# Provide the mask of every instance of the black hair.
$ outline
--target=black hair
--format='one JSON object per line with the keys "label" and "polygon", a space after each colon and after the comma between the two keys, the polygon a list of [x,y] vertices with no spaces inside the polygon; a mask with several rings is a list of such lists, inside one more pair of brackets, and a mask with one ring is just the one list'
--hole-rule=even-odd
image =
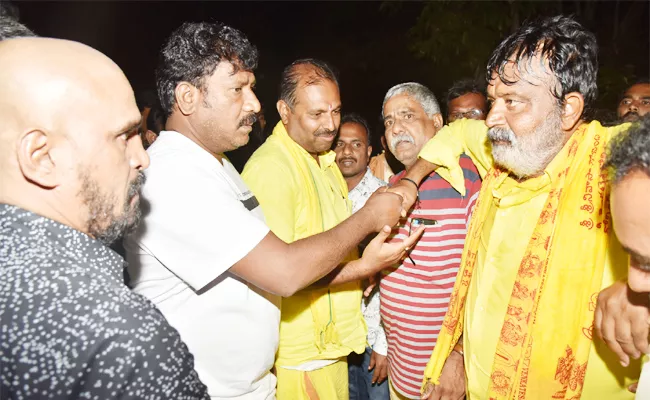
{"label": "black hair", "polygon": [[345,123],[356,123],[362,126],[366,130],[367,138],[367,144],[371,146],[371,132],[368,124],[365,118],[356,113],[349,113],[344,115],[341,119],[339,130]]}
{"label": "black hair", "polygon": [[24,25],[20,23],[14,19],[8,16],[0,15],[0,41],[14,38],[27,37],[37,37],[34,33]]}
{"label": "black hair", "polygon": [[166,114],[159,105],[153,105],[147,116],[146,125],[148,130],[150,130],[158,135],[165,128],[166,118]]}
{"label": "black hair", "polygon": [[319,83],[324,80],[329,80],[334,82],[338,88],[338,79],[332,67],[325,62],[317,59],[308,58],[304,59],[296,60],[284,69],[281,78],[279,92],[279,99],[284,101],[292,110],[296,102],[296,91],[300,78],[305,74],[301,74],[297,67],[303,65],[307,65],[312,67],[308,76],[308,80],[304,83],[304,86],[314,85]]}
{"label": "black hair", "polygon": [[487,97],[485,87],[485,85],[473,79],[463,79],[458,81],[457,81],[448,89],[446,101],[447,101],[447,107],[451,101],[466,94],[475,93]]}
{"label": "black hair", "polygon": [[156,79],[158,94],[162,108],[169,116],[175,102],[175,89],[180,82],[187,82],[204,91],[205,78],[212,74],[220,62],[230,62],[233,66],[235,72],[241,70],[252,71],[257,67],[258,57],[258,51],[248,40],[244,34],[238,30],[221,23],[213,23],[201,22],[199,23],[185,23],[174,31],[164,45],[160,53],[159,65],[156,71]]}
{"label": "black hair", "polygon": [[155,90],[146,89],[148,90],[138,91],[135,96],[136,98],[136,102],[138,109],[142,112],[146,108],[152,108],[155,106],[159,106],[159,102],[157,94]]}
{"label": "black hair", "polygon": [[577,92],[583,95],[586,112],[597,97],[598,48],[595,36],[571,17],[559,15],[536,20],[525,24],[499,44],[492,54],[487,65],[487,80],[495,71],[505,84],[515,84],[504,75],[505,66],[511,61],[515,62],[521,70],[525,68],[523,62],[530,64],[537,53],[541,50],[541,58],[547,60],[551,71],[557,80],[557,84],[551,88],[552,95],[562,104],[566,95],[572,92]]}
{"label": "black hair", "polygon": [[646,78],[648,77],[645,77],[638,79],[627,87],[623,92],[620,97],[621,101],[622,100],[626,92],[633,86],[641,84],[650,84],[650,79]]}
{"label": "black hair", "polygon": [[650,177],[650,114],[642,117],[639,123],[633,125],[626,131],[616,136],[609,145],[609,153],[604,168],[608,169],[611,177],[614,183],[618,183],[631,172],[637,170],[642,170]]}

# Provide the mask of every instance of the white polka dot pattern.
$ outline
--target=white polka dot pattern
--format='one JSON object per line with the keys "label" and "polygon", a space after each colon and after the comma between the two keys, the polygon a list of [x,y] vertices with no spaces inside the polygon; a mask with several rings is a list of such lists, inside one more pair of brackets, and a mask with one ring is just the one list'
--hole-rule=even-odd
{"label": "white polka dot pattern", "polygon": [[150,301],[130,291],[122,281],[123,259],[99,242],[74,229],[16,207],[0,204],[0,398],[27,399],[207,399],[206,387],[201,383],[193,367],[193,358],[177,333]]}

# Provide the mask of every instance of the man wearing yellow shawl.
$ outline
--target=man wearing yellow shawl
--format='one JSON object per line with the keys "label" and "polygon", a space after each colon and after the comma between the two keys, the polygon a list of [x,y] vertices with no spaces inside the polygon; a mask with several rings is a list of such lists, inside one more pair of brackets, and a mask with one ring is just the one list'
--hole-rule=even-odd
{"label": "man wearing yellow shawl", "polygon": [[[295,61],[283,71],[280,98],[277,105],[281,119],[266,142],[254,153],[244,168],[242,176],[259,201],[268,225],[277,236],[289,243],[329,230],[349,217],[351,213],[347,185],[335,161],[336,155],[331,148],[339,127],[341,102],[336,78],[329,66],[321,61],[309,59]],[[348,371],[346,358],[352,351],[361,354],[365,351],[367,330],[360,308],[362,293],[359,281],[365,276],[355,276],[350,271],[362,271],[358,269],[339,269],[311,287],[282,300],[279,346],[276,358],[277,396],[278,400],[296,400],[307,399],[348,400]],[[422,229],[403,242],[407,247],[412,246]],[[355,250],[346,260],[351,261],[358,258]]]}
{"label": "man wearing yellow shawl", "polygon": [[[601,341],[594,340],[593,321],[599,291],[626,276],[627,258],[612,232],[608,199],[607,173],[601,171],[607,142],[626,126],[606,128],[596,121],[587,123],[583,114],[596,97],[597,47],[594,36],[571,18],[559,16],[529,23],[504,40],[493,53],[488,64],[490,111],[485,122],[462,119],[441,130],[421,151],[419,160],[406,176],[416,182],[435,168],[460,191],[464,191],[457,157],[462,153],[470,155],[484,178],[482,189],[471,221],[458,276],[440,335],[425,374],[423,399],[462,399],[464,385],[469,399],[632,399],[626,387],[639,376],[639,362],[634,362],[625,369]],[[394,189],[404,195],[406,203],[414,200],[415,190],[402,180]]]}

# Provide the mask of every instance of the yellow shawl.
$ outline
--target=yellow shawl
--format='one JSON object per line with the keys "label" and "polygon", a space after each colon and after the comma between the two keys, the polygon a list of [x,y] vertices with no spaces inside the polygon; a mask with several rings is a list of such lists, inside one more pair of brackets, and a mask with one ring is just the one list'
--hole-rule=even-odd
{"label": "yellow shawl", "polygon": [[[351,204],[348,198],[347,184],[335,162],[335,153],[331,151],[319,155],[320,163],[325,172],[319,176],[313,175],[308,164],[312,157],[290,137],[280,120],[264,144],[256,151],[245,166],[242,176],[258,199],[267,219],[270,228],[283,240],[291,242],[323,232],[344,220],[351,214]],[[361,291],[358,281],[329,288],[309,288],[282,300],[282,315],[280,345],[276,362],[279,366],[296,365],[312,359],[337,359],[353,351],[361,353],[365,347],[367,330],[360,311]],[[274,193],[283,189],[292,193],[282,193],[282,198],[294,198],[297,210],[289,210],[295,217],[290,218],[291,222],[278,221],[278,216],[287,211],[287,204],[283,202],[278,203],[278,197]],[[321,199],[326,195],[319,194],[316,180],[325,179],[339,201],[335,204],[321,204]],[[355,249],[343,262],[359,258]],[[281,181],[289,181],[290,185],[281,185]]]}
{"label": "yellow shawl", "polygon": [[[488,399],[524,399],[528,398],[579,399],[591,346],[595,299],[600,289],[608,244],[608,232],[611,228],[608,200],[609,194],[605,174],[601,172],[608,137],[600,124],[582,125],[573,135],[558,155],[561,168],[552,186],[519,268],[497,346],[497,351],[491,372]],[[493,168],[485,177],[466,240],[461,265],[441,332],[425,375],[437,384],[444,364],[463,331],[464,305],[474,269],[483,223],[493,200],[492,191],[496,182],[504,177],[505,172]],[[580,276],[580,280],[567,285],[565,273],[570,270],[572,276]],[[573,312],[557,312],[569,309]]]}

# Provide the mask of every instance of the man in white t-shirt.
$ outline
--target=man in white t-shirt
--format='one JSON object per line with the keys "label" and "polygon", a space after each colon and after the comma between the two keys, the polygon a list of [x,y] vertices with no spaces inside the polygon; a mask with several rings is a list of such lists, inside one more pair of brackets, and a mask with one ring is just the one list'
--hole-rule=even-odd
{"label": "man in white t-shirt", "polygon": [[258,202],[223,153],[246,144],[260,105],[253,91],[257,52],[240,31],[218,23],[186,23],[174,31],[162,49],[160,65],[156,73],[158,91],[163,109],[168,113],[166,129],[148,150],[151,162],[142,191],[143,221],[137,232],[125,240],[131,288],[154,302],[177,330],[195,357],[195,366],[201,380],[207,385],[210,396],[216,399],[270,399],[275,397],[276,380],[271,371],[278,342],[280,296],[289,296],[329,273],[369,232],[380,231],[362,258],[342,267],[358,278],[374,274],[380,267],[390,265],[405,255],[405,249],[413,245],[416,235],[398,244],[383,243],[401,213],[401,197],[383,192],[370,198],[366,207],[330,231],[288,245],[277,238],[266,225]]}

